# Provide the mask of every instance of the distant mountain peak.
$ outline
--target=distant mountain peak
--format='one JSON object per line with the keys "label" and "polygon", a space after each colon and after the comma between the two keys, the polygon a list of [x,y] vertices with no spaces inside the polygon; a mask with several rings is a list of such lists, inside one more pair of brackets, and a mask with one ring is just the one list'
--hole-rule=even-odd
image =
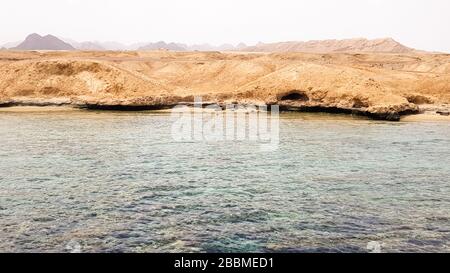
{"label": "distant mountain peak", "polygon": [[71,45],[54,36],[49,34],[45,36],[42,36],[36,33],[34,33],[27,36],[24,41],[13,49],[20,50],[75,50],[75,48]]}
{"label": "distant mountain peak", "polygon": [[36,33],[31,33],[33,34],[28,35],[25,40],[34,39],[38,39],[42,38],[42,36]]}
{"label": "distant mountain peak", "polygon": [[46,35],[42,38],[49,39],[60,39],[55,36],[49,34],[47,35]]}

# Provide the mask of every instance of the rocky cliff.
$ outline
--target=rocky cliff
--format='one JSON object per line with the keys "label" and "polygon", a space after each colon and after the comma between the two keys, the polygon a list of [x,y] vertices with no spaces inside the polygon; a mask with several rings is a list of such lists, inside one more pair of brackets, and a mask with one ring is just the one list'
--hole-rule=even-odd
{"label": "rocky cliff", "polygon": [[0,56],[0,102],[3,106],[14,105],[25,105],[70,104],[92,108],[136,110],[170,107],[180,102],[192,102],[194,96],[202,96],[204,101],[221,103],[251,103],[280,104],[284,110],[346,112],[362,114],[381,119],[396,120],[403,114],[415,113],[427,104],[444,105],[450,103],[450,55],[416,54],[360,54],[252,53],[238,54],[234,53],[164,52],[15,52],[1,51]]}

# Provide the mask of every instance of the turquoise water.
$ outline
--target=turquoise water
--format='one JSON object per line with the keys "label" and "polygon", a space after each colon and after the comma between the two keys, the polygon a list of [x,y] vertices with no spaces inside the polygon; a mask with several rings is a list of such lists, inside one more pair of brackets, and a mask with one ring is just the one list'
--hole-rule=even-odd
{"label": "turquoise water", "polygon": [[277,151],[260,153],[259,144],[244,141],[208,143],[173,141],[170,134],[172,121],[167,114],[71,111],[55,112],[0,112],[0,251],[41,251],[46,252],[79,250],[85,252],[272,252],[280,251],[303,252],[366,252],[368,243],[375,240],[384,252],[450,252],[450,124],[443,122],[389,123],[341,116],[310,114],[282,114],[280,124],[280,145]]}

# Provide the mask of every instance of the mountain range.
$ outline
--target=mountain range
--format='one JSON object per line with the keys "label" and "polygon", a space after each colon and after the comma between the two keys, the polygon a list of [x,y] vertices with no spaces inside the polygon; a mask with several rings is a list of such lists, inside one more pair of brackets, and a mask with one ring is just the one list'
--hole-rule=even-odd
{"label": "mountain range", "polygon": [[244,51],[253,52],[305,52],[309,53],[352,52],[378,52],[401,53],[408,53],[416,51],[416,50],[403,45],[391,38],[387,38],[370,40],[362,38],[357,38],[355,39],[333,40],[321,40],[302,42],[298,42],[294,41],[290,42],[273,43],[265,44],[260,43],[258,45],[245,48]]}
{"label": "mountain range", "polygon": [[398,42],[391,38],[387,38],[370,40],[363,38],[336,40],[319,40],[303,42],[301,41],[295,41],[275,43],[259,43],[253,46],[248,46],[243,43],[237,45],[225,44],[219,46],[215,46],[208,44],[202,44],[190,45],[172,42],[168,43],[163,41],[144,43],[137,43],[128,45],[116,42],[103,42],[93,41],[79,42],[65,38],[61,38],[51,35],[41,36],[38,34],[31,34],[22,42],[18,42],[8,43],[0,46],[0,48],[4,48],[16,50],[71,50],[94,51],[103,51],[108,50],[117,51],[140,50],[140,51],[151,50],[186,51],[234,51],[257,52],[296,52],[319,53],[328,53],[357,52],[366,53],[373,52],[396,53],[407,53],[420,52]]}

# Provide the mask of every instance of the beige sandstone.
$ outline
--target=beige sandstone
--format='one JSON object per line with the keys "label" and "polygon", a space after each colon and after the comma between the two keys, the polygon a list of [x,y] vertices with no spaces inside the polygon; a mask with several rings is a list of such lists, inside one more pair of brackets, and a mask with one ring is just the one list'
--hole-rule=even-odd
{"label": "beige sandstone", "polygon": [[379,53],[358,54],[354,53],[264,53],[176,52],[160,51],[138,52],[42,52],[0,51],[0,106],[21,105],[60,105],[69,104],[93,108],[137,110],[169,107],[181,102],[192,102],[195,96],[202,96],[204,101],[218,103],[279,104],[284,109],[308,111],[329,111],[365,114],[374,118],[397,120],[404,114],[417,113],[425,107],[430,110],[430,104],[435,110],[447,111],[450,100],[450,54],[402,53],[397,54]]}

